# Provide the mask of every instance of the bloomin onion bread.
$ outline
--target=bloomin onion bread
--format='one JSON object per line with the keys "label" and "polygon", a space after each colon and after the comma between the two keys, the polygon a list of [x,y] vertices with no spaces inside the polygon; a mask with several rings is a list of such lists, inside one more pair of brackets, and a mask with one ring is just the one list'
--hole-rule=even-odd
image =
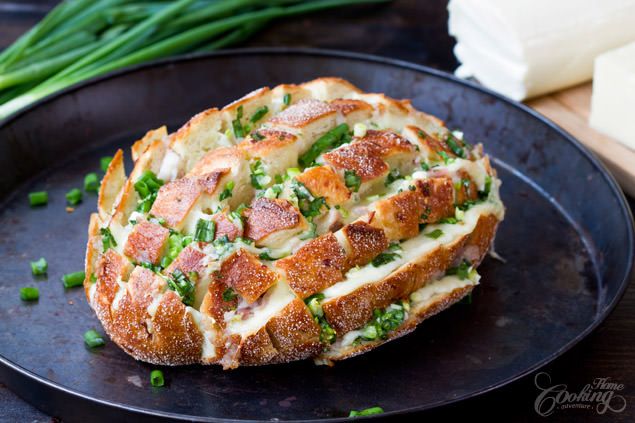
{"label": "bloomin onion bread", "polygon": [[382,94],[364,93],[343,79],[321,78],[298,85],[285,85],[257,90],[223,108],[204,110],[171,135],[163,127],[150,131],[132,146],[134,170],[126,177],[122,150],[117,151],[102,181],[97,212],[91,216],[87,249],[85,291],[90,304],[112,340],[136,359],[158,364],[173,365],[193,363],[220,364],[225,368],[279,363],[308,358],[322,364],[357,355],[413,330],[420,321],[452,305],[471,292],[480,279],[475,269],[487,251],[505,211],[498,194],[500,182],[481,146],[469,146],[458,131],[450,132],[441,120],[414,109],[408,100],[394,100]]}

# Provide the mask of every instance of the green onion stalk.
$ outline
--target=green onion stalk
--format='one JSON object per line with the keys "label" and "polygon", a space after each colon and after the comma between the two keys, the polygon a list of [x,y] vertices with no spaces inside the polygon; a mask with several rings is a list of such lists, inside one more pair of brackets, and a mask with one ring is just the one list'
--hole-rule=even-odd
{"label": "green onion stalk", "polygon": [[5,118],[33,102],[79,82],[114,70],[152,60],[181,54],[213,51],[243,42],[274,19],[354,4],[384,2],[388,0],[189,0],[165,1],[98,0],[64,0],[37,24],[0,54],[0,119]]}

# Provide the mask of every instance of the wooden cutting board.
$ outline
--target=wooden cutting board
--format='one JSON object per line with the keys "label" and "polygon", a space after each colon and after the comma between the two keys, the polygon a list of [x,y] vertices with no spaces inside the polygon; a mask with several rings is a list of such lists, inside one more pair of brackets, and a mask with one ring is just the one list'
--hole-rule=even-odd
{"label": "wooden cutting board", "polygon": [[591,129],[588,124],[592,87],[592,83],[587,83],[524,102],[524,103],[556,123],[592,151],[605,165],[612,173],[626,193],[635,198],[635,151],[614,140]]}

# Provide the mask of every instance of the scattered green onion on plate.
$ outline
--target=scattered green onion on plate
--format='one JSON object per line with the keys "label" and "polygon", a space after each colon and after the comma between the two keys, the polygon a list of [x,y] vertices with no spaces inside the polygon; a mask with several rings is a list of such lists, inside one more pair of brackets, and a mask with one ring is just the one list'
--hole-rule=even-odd
{"label": "scattered green onion on plate", "polygon": [[68,288],[79,286],[83,284],[85,277],[85,271],[79,271],[62,275],[62,280],[65,287]]}
{"label": "scattered green onion on plate", "polygon": [[48,201],[48,196],[46,191],[41,191],[37,192],[28,193],[30,204],[32,206],[46,205]]}
{"label": "scattered green onion on plate", "polygon": [[91,348],[93,348],[99,346],[103,346],[105,343],[104,339],[102,338],[96,330],[89,330],[85,332],[83,336],[86,344]]}
{"label": "scattered green onion on plate", "polygon": [[31,287],[24,287],[20,289],[20,296],[22,300],[26,301],[30,301],[37,300],[39,297],[39,291],[37,288]]}

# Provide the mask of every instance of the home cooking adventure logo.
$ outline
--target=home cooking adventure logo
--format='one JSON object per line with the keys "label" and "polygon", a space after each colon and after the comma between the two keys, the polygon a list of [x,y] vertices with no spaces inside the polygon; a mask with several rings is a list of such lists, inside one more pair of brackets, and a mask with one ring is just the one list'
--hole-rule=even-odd
{"label": "home cooking adventure logo", "polygon": [[541,372],[535,375],[534,381],[537,388],[541,391],[534,403],[535,412],[544,417],[551,415],[555,410],[576,409],[594,409],[599,414],[604,414],[608,411],[616,413],[622,412],[626,407],[626,400],[623,395],[618,394],[625,388],[623,384],[613,381],[609,378],[595,378],[591,383],[587,383],[579,392],[569,392],[566,384],[552,384],[550,375],[545,372]]}

